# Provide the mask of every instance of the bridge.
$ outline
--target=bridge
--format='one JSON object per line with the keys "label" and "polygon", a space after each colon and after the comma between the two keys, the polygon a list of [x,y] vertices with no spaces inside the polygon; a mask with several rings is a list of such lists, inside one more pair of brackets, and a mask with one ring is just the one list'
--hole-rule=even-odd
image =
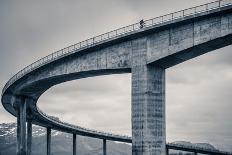
{"label": "bridge", "polygon": [[[196,153],[219,154],[231,154],[226,152],[209,150],[202,148],[192,148],[188,146],[171,145],[166,143],[165,102],[165,69],[169,68],[183,62],[201,55],[232,44],[232,0],[220,0],[210,3],[172,13],[162,16],[144,21],[144,24],[137,23],[94,37],[70,46],[53,53],[31,64],[20,71],[11,78],[6,84],[2,91],[2,103],[5,109],[17,118],[17,155],[31,155],[32,127],[32,123],[47,128],[47,155],[51,155],[51,129],[73,134],[73,154],[76,155],[76,135],[80,135],[102,139],[103,141],[103,154],[106,155],[106,146],[107,140],[132,143],[132,155],[163,155],[167,154],[169,149],[183,150]],[[132,73],[132,138],[125,136],[102,132],[77,126],[62,122],[55,118],[47,115],[37,107],[37,102],[40,96],[53,86],[64,82],[83,78],[111,74],[122,74],[125,73]]]}

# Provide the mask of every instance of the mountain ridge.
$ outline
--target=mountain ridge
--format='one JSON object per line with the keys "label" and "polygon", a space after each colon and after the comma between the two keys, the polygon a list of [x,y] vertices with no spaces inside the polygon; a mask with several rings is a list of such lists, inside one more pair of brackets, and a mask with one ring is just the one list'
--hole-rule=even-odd
{"label": "mountain ridge", "polygon": [[[16,145],[16,131],[17,126],[16,123],[2,123],[0,126],[0,155],[15,155]],[[72,134],[63,133],[58,131],[52,130],[52,134],[51,149],[53,155],[72,155]],[[88,137],[78,136],[77,134],[77,155],[102,155],[102,140]],[[32,136],[33,134],[32,145],[32,155],[37,155],[46,154],[46,128],[44,128],[39,126],[33,125]],[[107,144],[107,154],[114,155],[131,155],[131,145],[123,143],[108,141]],[[172,144],[182,144],[192,146],[192,145],[200,147],[206,147],[210,149],[217,149],[213,145],[206,143],[194,143],[183,141],[177,141]],[[174,154],[180,151],[173,151],[169,151]],[[39,147],[41,149],[38,149],[38,145]]]}

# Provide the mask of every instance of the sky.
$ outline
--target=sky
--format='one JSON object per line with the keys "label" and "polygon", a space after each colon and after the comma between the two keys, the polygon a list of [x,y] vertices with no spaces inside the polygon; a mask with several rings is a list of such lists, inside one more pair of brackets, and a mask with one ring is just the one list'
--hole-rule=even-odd
{"label": "sky", "polygon": [[[32,63],[40,58],[60,49],[91,37],[137,22],[142,19],[148,19],[190,7],[210,2],[210,0],[130,0],[50,0],[51,1],[43,0],[38,1],[34,0],[23,0],[19,1],[7,0],[0,0],[0,89],[2,89],[8,79],[24,67]],[[223,150],[232,151],[232,122],[231,113],[232,105],[231,101],[232,91],[232,45],[227,47],[214,51],[175,66],[166,70],[166,102],[167,140],[168,142],[184,140],[194,142],[205,142],[210,143]],[[38,105],[42,110],[50,115],[57,116],[63,121],[90,128],[121,134],[131,135],[131,74],[122,74],[120,75],[111,75],[88,78],[64,83],[53,87],[43,94],[39,100]],[[0,123],[7,122],[14,122],[17,120],[12,116],[0,104]]]}

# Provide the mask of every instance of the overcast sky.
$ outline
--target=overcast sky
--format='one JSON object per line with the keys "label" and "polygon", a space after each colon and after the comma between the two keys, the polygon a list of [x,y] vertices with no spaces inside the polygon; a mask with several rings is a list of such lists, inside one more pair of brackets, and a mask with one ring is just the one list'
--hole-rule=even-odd
{"label": "overcast sky", "polygon": [[[38,59],[64,47],[102,33],[127,25],[137,22],[141,19],[147,19],[182,9],[209,2],[209,0],[117,0],[55,0],[51,1],[43,0],[37,1],[33,0],[21,1],[0,0],[0,88],[2,89],[7,80],[22,68]],[[231,101],[232,91],[232,46],[228,46],[183,63],[171,68],[166,71],[167,129],[167,141],[171,141],[184,140],[194,142],[208,142],[220,148],[232,151],[232,122],[231,115],[232,105]],[[61,120],[91,128],[117,133],[131,135],[130,109],[131,107],[131,74],[124,74],[122,75],[113,75],[90,78],[64,83],[56,86],[47,91],[38,102],[39,107],[50,115],[58,116]],[[15,118],[5,111],[2,105],[0,105],[0,123],[15,121]]]}

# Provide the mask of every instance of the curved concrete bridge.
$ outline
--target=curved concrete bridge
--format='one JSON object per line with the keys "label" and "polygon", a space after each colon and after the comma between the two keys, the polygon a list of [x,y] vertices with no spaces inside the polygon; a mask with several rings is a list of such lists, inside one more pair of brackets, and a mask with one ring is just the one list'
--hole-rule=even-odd
{"label": "curved concrete bridge", "polygon": [[[30,154],[31,146],[31,123],[47,127],[48,131],[48,154],[50,154],[51,129],[73,133],[75,145],[76,134],[103,139],[105,148],[107,140],[126,142],[131,142],[130,137],[117,135],[101,132],[67,124],[48,116],[39,110],[36,104],[38,99],[46,90],[55,85],[67,81],[89,77],[109,74],[128,73],[132,73],[132,149],[133,155],[166,155],[166,149],[165,105],[165,69],[203,54],[232,44],[232,0],[221,0],[218,1],[180,11],[145,21],[145,25],[141,27],[140,23],[133,24],[87,40],[68,47],[49,55],[26,67],[9,80],[2,92],[2,104],[8,112],[17,117],[18,128],[17,129],[17,154]],[[76,151],[74,146],[74,155]]]}

